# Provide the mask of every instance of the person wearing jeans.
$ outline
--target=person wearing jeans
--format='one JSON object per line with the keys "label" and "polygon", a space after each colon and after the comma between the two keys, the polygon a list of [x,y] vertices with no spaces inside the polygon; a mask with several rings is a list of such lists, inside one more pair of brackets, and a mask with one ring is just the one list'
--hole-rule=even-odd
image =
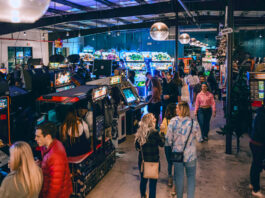
{"label": "person wearing jeans", "polygon": [[158,162],[159,164],[159,146],[163,148],[165,141],[164,133],[159,133],[155,128],[156,119],[153,114],[149,113],[145,115],[144,115],[139,123],[139,127],[135,135],[135,146],[137,151],[139,151],[138,160],[138,166],[139,168],[141,181],[140,182],[140,188],[141,198],[146,198],[146,188],[148,180],[149,180],[149,198],[155,198],[156,196],[156,189],[157,179],[148,179],[143,177],[143,171],[142,166],[143,161],[146,162]]}
{"label": "person wearing jeans", "polygon": [[[256,197],[262,198],[265,197],[265,195],[261,193],[260,188],[260,174],[262,171],[262,162],[265,158],[265,135],[264,131],[265,127],[265,121],[264,123],[265,117],[265,106],[263,105],[262,107],[257,110],[257,114],[254,120],[252,134],[251,132],[250,147],[252,154],[252,163],[250,171],[250,186],[252,190],[252,195]],[[264,105],[265,103],[265,98],[264,100]]]}
{"label": "person wearing jeans", "polygon": [[217,116],[216,115],[216,107],[214,98],[213,94],[211,94],[208,90],[208,86],[206,82],[202,83],[202,90],[198,95],[196,99],[195,108],[195,117],[196,115],[200,126],[200,127],[204,141],[208,141],[208,135],[210,127],[210,120],[213,113],[213,117]]}
{"label": "person wearing jeans", "polygon": [[174,162],[174,179],[176,183],[177,194],[177,198],[181,198],[183,197],[184,181],[184,167],[186,172],[188,185],[187,188],[188,195],[187,198],[194,198],[195,192],[195,188],[196,180],[195,182],[196,170],[196,160],[193,160],[193,161],[181,163],[178,163]]}
{"label": "person wearing jeans", "polygon": [[[201,143],[202,139],[200,128],[198,122],[190,118],[190,113],[189,106],[187,102],[178,102],[176,110],[178,116],[171,119],[168,128],[166,136],[166,140],[171,147],[173,152],[184,152],[184,158],[182,163],[176,162],[173,163],[174,167],[174,176],[177,194],[177,198],[183,198],[184,174],[184,167],[185,167],[187,178],[188,184],[187,191],[188,189],[187,195],[188,194],[187,198],[194,198],[195,191],[196,177],[196,158],[197,160],[196,151],[196,140]],[[186,147],[184,151],[184,149],[186,143]]]}

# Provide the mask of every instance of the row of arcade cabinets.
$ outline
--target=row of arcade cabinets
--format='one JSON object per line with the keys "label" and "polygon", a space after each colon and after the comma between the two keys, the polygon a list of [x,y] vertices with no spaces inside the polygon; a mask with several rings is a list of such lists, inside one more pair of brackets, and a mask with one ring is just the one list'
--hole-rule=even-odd
{"label": "row of arcade cabinets", "polygon": [[117,125],[118,133],[113,136],[113,139],[117,139],[119,144],[120,143],[125,140],[127,134],[132,134],[136,132],[138,125],[138,123],[142,117],[143,109],[146,105],[145,101],[141,101],[141,99],[136,88],[133,86],[129,80],[122,76],[113,76],[93,81],[86,83],[89,85],[105,85],[109,87],[110,91],[111,100],[114,105],[114,120],[116,120]]}
{"label": "row of arcade cabinets", "polygon": [[125,54],[126,66],[129,71],[134,71],[135,73],[135,81],[134,85],[137,87],[139,95],[143,97],[144,97],[146,92],[145,88],[146,74],[147,70],[147,66],[145,62],[144,57],[141,53],[133,52],[128,52],[126,53]]}
{"label": "row of arcade cabinets", "polygon": [[[70,156],[71,148],[66,149],[73,183],[73,197],[85,197],[92,189],[104,176],[112,167],[115,162],[115,149],[111,141],[113,130],[112,124],[113,110],[113,106],[110,101],[107,87],[103,86],[85,85],[57,93],[48,94],[39,98],[37,102],[38,110],[40,118],[38,121],[40,123],[46,120],[56,123],[58,127],[58,131],[60,131],[65,118],[68,112],[75,110],[80,118],[81,118],[88,124],[89,135],[87,147],[80,151],[80,155],[74,156]],[[58,137],[60,140],[60,136],[58,133]]]}
{"label": "row of arcade cabinets", "polygon": [[248,82],[250,89],[250,97],[252,109],[255,110],[260,107],[262,106],[264,100],[265,90],[264,91],[265,83],[265,72],[248,72]]}

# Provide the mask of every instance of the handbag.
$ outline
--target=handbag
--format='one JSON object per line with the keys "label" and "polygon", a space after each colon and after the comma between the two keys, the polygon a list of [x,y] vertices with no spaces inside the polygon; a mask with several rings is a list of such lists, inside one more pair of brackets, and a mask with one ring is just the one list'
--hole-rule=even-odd
{"label": "handbag", "polygon": [[184,153],[187,143],[192,132],[193,124],[193,120],[192,118],[192,123],[191,127],[190,132],[186,141],[182,152],[172,152],[171,155],[171,161],[174,162],[183,163],[184,159]]}
{"label": "handbag", "polygon": [[158,179],[159,175],[159,162],[145,162],[144,159],[142,148],[141,146],[142,163],[141,166],[141,172],[143,173],[143,177],[147,179]]}

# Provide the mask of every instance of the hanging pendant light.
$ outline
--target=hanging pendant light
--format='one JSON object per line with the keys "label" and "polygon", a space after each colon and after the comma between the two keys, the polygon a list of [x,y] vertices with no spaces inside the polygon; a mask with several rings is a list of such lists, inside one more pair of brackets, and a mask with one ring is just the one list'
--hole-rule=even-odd
{"label": "hanging pendant light", "polygon": [[193,46],[195,45],[196,39],[195,38],[191,38],[190,41],[190,45]]}
{"label": "hanging pendant light", "polygon": [[48,8],[50,3],[50,0],[0,0],[0,22],[22,23],[33,23],[38,20],[38,19],[44,15]]}
{"label": "hanging pendant light", "polygon": [[169,30],[166,24],[165,24],[161,22],[156,22],[158,23],[154,23],[151,27],[150,31],[150,35],[153,40],[162,41],[162,40],[166,40],[169,34]]}
{"label": "hanging pendant light", "polygon": [[180,35],[179,38],[179,42],[182,44],[188,44],[190,42],[190,38],[189,34],[185,33],[184,33]]}

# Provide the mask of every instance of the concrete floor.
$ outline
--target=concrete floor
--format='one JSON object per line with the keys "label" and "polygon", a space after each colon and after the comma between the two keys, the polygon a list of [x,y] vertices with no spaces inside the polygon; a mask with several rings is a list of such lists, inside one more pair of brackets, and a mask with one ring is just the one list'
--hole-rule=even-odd
{"label": "concrete floor", "polygon": [[[249,171],[251,160],[251,154],[248,145],[248,138],[246,134],[241,140],[241,150],[239,154],[236,154],[236,143],[234,138],[233,141],[233,155],[225,155],[225,137],[217,134],[216,130],[224,124],[223,114],[219,103],[218,105],[217,118],[212,119],[211,126],[211,131],[209,137],[209,141],[206,143],[198,143],[198,154],[196,193],[196,198],[251,198],[251,192],[248,188],[249,180]],[[140,197],[139,188],[139,174],[137,164],[137,153],[134,147],[134,136],[127,136],[127,139],[124,143],[120,144],[117,150],[117,159],[116,163],[112,169],[88,195],[87,198],[136,198]],[[162,164],[160,175],[157,186],[157,198],[171,198],[170,189],[167,185],[167,166],[163,148],[160,151],[161,164]],[[263,172],[261,176],[261,182],[262,190],[265,194],[265,176]],[[187,198],[185,194],[183,198]]]}

